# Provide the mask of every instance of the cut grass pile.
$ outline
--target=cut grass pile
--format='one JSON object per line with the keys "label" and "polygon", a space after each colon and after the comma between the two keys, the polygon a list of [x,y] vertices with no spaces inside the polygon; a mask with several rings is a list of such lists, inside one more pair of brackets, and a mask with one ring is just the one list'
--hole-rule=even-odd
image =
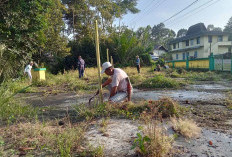
{"label": "cut grass pile", "polygon": [[147,79],[139,85],[137,86],[140,88],[145,88],[149,89],[156,88],[177,88],[184,85],[184,83],[180,81],[170,78],[163,76],[165,75],[157,74],[159,75],[155,75],[153,78],[149,78]]}
{"label": "cut grass pile", "polygon": [[172,123],[173,127],[174,130],[178,133],[182,135],[187,138],[195,138],[199,137],[199,136],[201,133],[201,128],[198,127],[196,123],[192,120],[186,119],[180,119],[182,118],[177,119],[175,118],[171,118]]}

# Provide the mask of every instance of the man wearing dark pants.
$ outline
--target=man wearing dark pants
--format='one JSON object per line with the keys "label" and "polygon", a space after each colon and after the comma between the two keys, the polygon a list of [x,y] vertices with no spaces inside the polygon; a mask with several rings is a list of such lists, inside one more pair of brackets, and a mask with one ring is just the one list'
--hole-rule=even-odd
{"label": "man wearing dark pants", "polygon": [[138,55],[136,57],[136,64],[138,73],[140,73],[140,59]]}
{"label": "man wearing dark pants", "polygon": [[78,68],[79,74],[79,78],[83,77],[85,68],[85,62],[80,55],[78,58]]}

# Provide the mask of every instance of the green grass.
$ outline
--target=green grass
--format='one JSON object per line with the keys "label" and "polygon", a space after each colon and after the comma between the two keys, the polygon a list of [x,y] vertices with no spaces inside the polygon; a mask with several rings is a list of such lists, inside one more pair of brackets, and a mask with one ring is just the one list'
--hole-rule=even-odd
{"label": "green grass", "polygon": [[140,88],[145,88],[149,89],[158,88],[177,88],[183,85],[184,85],[184,83],[168,77],[165,77],[164,75],[158,74],[160,75],[156,75],[152,78],[149,78],[147,79],[139,85],[137,86]]}
{"label": "green grass", "polygon": [[32,106],[28,105],[24,105],[18,100],[16,100],[12,97],[19,92],[21,91],[15,91],[19,89],[17,88],[15,88],[15,82],[7,82],[2,84],[1,83],[0,92],[0,121],[10,124],[11,123],[25,119],[32,119],[36,117],[38,111],[37,108],[33,108]]}

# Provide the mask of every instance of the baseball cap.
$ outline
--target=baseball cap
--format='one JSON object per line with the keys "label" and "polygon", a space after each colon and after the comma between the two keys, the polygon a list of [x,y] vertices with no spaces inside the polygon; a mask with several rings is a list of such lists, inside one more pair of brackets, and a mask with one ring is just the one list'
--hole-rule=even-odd
{"label": "baseball cap", "polygon": [[113,65],[109,62],[106,62],[102,64],[102,69],[101,74],[103,74],[107,68],[111,67]]}

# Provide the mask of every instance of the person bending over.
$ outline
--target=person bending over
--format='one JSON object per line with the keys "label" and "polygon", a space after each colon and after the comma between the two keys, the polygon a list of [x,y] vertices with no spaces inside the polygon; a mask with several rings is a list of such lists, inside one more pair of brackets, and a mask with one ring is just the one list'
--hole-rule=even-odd
{"label": "person bending over", "polygon": [[105,62],[104,64],[103,62],[101,74],[105,73],[106,75],[110,76],[102,86],[103,88],[107,86],[110,92],[109,101],[113,103],[125,101],[131,101],[131,97],[133,89],[128,76],[122,69],[113,67],[110,62]]}

